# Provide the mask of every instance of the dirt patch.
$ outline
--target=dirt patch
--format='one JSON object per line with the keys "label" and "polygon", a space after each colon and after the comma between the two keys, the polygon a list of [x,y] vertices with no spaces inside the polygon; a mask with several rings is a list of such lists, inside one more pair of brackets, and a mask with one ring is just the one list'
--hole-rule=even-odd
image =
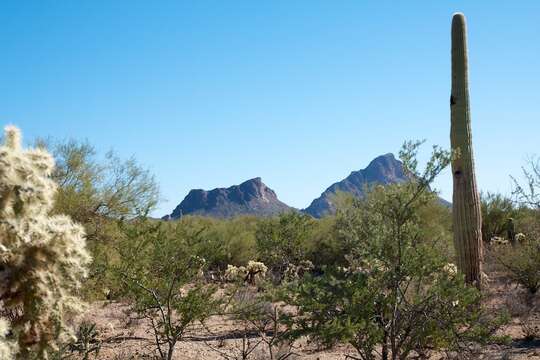
{"label": "dirt patch", "polygon": [[[478,359],[540,359],[540,339],[525,341],[523,326],[525,321],[533,322],[532,326],[540,326],[538,317],[530,316],[532,309],[540,309],[540,299],[538,295],[531,296],[511,282],[504,275],[495,273],[490,276],[490,280],[486,293],[486,305],[493,311],[502,311],[507,308],[512,318],[511,322],[502,329],[502,333],[510,336],[512,340],[511,345],[491,345],[481,349]],[[151,329],[144,320],[137,319],[130,311],[128,304],[119,302],[97,302],[92,304],[88,312],[83,316],[83,320],[96,324],[100,339],[103,343],[97,359],[112,360],[139,359],[152,359],[155,354]],[[255,349],[251,354],[250,359],[260,360],[269,358],[264,342],[254,332],[244,339],[239,325],[227,317],[213,316],[203,325],[197,324],[189,328],[185,340],[176,345],[174,359],[212,360],[240,358],[241,350],[246,343]],[[304,338],[295,344],[289,359],[324,360],[345,359],[347,354],[354,355],[355,351],[350,346],[340,345],[328,350],[318,349]],[[446,355],[432,356],[433,359],[444,359]]]}

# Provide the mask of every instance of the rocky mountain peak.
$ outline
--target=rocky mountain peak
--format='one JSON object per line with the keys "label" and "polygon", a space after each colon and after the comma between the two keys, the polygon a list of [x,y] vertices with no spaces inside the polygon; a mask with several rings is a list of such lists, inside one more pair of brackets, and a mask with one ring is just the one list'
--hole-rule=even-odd
{"label": "rocky mountain peak", "polygon": [[[274,191],[265,185],[260,177],[256,177],[236,185],[225,188],[217,188],[209,191],[200,189],[191,190],[181,203],[177,206],[171,214],[162,218],[168,220],[177,219],[184,215],[198,215],[222,218],[228,218],[241,215],[270,216],[289,211],[295,211],[295,209],[280,201]],[[405,182],[409,180],[404,171],[403,164],[391,152],[377,157],[370,162],[367,167],[361,170],[351,172],[346,178],[333,184],[329,187],[303,211],[312,216],[318,218],[334,213],[336,209],[332,202],[336,193],[341,192],[348,193],[359,198],[363,197],[367,186],[371,186],[376,184],[385,185]],[[441,199],[442,205],[451,206],[446,200]]]}
{"label": "rocky mountain peak", "polygon": [[191,190],[181,203],[176,207],[169,217],[171,219],[177,219],[184,215],[194,215],[211,216],[223,218],[228,218],[240,215],[270,216],[293,209],[278,200],[276,193],[270,188],[265,185],[260,177],[256,177],[240,184],[225,188],[217,188],[208,191],[200,189]]}
{"label": "rocky mountain peak", "polygon": [[320,197],[315,200],[303,211],[318,218],[335,212],[335,205],[331,202],[337,192],[351,193],[354,197],[361,197],[364,195],[365,187],[370,185],[377,184],[386,185],[396,183],[400,183],[408,180],[407,176],[405,175],[402,162],[396,159],[392,153],[388,153],[374,158],[365,169],[354,171],[346,178],[338,182],[333,184],[322,193]]}

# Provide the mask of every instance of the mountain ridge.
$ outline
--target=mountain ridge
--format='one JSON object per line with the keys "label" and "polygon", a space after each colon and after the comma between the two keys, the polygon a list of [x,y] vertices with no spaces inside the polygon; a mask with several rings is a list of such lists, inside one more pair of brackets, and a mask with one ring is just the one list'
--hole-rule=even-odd
{"label": "mountain ridge", "polygon": [[334,196],[339,192],[349,193],[356,197],[363,197],[366,186],[374,184],[386,185],[405,182],[410,179],[404,173],[402,162],[396,159],[392,153],[388,153],[383,155],[378,156],[371,161],[366,168],[351,172],[347,177],[340,181],[334,183],[330,186],[317,198],[313,200],[309,206],[302,211],[316,218],[331,214],[335,212],[335,206],[332,201]]}
{"label": "mountain ridge", "polygon": [[[178,219],[185,215],[196,215],[223,218],[229,218],[242,215],[271,216],[290,211],[300,211],[317,218],[335,213],[336,208],[333,202],[336,194],[340,192],[348,193],[359,198],[364,197],[366,188],[374,184],[386,185],[406,182],[410,178],[405,174],[402,162],[391,153],[387,153],[374,158],[364,169],[353,171],[345,178],[332,184],[327,188],[303,210],[299,210],[286,204],[279,200],[275,192],[264,183],[260,177],[256,177],[226,188],[217,188],[210,190],[192,189],[170,215],[166,215],[161,219],[170,220]],[[440,203],[446,206],[452,205],[440,197]]]}
{"label": "mountain ridge", "polygon": [[245,181],[240,184],[231,186],[226,188],[217,188],[210,190],[196,189],[192,189],[180,204],[175,208],[171,214],[166,216],[167,219],[177,219],[185,215],[194,215],[211,216],[221,218],[228,218],[241,215],[271,216],[294,209],[278,199],[276,193],[270,188],[263,183],[261,177],[256,177]]}

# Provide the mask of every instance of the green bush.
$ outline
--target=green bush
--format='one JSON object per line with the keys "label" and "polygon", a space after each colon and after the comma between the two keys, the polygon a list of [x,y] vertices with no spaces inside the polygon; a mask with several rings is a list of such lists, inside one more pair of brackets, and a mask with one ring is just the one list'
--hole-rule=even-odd
{"label": "green bush", "polygon": [[338,213],[336,222],[342,239],[348,246],[347,267],[327,267],[321,276],[309,275],[285,288],[282,299],[298,309],[298,314],[289,319],[295,327],[294,337],[307,335],[329,347],[337,342],[347,342],[355,348],[360,359],[389,358],[407,358],[413,356],[427,356],[432,349],[464,351],[471,342],[487,342],[503,319],[490,320],[482,308],[480,293],[473,287],[468,287],[445,252],[446,236],[432,237],[435,232],[425,230],[422,215],[434,200],[434,195],[429,189],[430,182],[449,164],[449,154],[436,149],[424,172],[420,174],[416,170],[414,158],[418,144],[407,144],[401,156],[405,164],[416,180],[401,185],[377,186],[362,200],[352,200],[349,206]]}
{"label": "green bush", "polygon": [[499,194],[494,194],[487,192],[489,193],[481,193],[482,226],[482,235],[484,243],[489,243],[494,237],[504,237],[511,241],[512,236],[508,233],[516,230],[510,226],[519,215],[519,210],[511,199]]}
{"label": "green bush", "polygon": [[89,273],[81,290],[83,298],[88,300],[103,299],[105,290],[113,287],[109,266],[115,261],[113,248],[123,235],[119,227],[122,223],[145,216],[156,207],[159,196],[158,185],[150,172],[139,164],[134,158],[121,159],[112,152],[108,152],[104,157],[99,157],[95,148],[90,143],[72,140],[58,142],[50,141],[38,141],[38,147],[50,151],[57,165],[50,176],[58,185],[52,214],[66,214],[85,228],[87,246],[93,260],[89,268]]}
{"label": "green bush", "polygon": [[506,245],[498,246],[495,250],[496,258],[501,265],[509,272],[512,279],[528,290],[531,294],[535,294],[540,288],[540,241],[537,239],[527,239],[522,242],[518,243],[514,246]]}
{"label": "green bush", "polygon": [[267,219],[260,222],[256,232],[256,245],[259,257],[271,270],[276,276],[281,277],[287,268],[289,264],[298,264],[307,258],[308,248],[309,241],[312,235],[315,222],[310,216],[296,212],[291,212],[280,215],[276,218]]}
{"label": "green bush", "polygon": [[215,219],[207,217],[190,216],[186,216],[177,221],[167,222],[165,226],[168,230],[174,233],[177,226],[198,229],[205,229],[195,243],[191,244],[193,254],[204,257],[207,262],[208,270],[223,272],[229,264],[236,265],[245,265],[248,261],[256,258],[255,232],[258,224],[261,220],[255,217],[239,217],[231,219]]}
{"label": "green bush", "polygon": [[203,273],[206,268],[205,260],[191,253],[192,245],[198,242],[203,231],[184,227],[179,224],[173,233],[164,230],[161,223],[142,221],[138,223],[125,225],[125,238],[118,250],[121,259],[115,270],[122,285],[122,295],[130,301],[134,311],[147,321],[153,332],[154,344],[160,358],[169,360],[173,358],[175,344],[183,340],[187,327],[195,322],[202,322],[218,310],[220,302],[215,298],[216,287],[208,284],[203,280]]}

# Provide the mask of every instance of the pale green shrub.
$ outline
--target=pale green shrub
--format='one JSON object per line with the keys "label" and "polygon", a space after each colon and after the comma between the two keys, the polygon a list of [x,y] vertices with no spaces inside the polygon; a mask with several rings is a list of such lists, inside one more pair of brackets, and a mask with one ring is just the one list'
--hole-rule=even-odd
{"label": "pale green shrub", "polygon": [[435,198],[430,186],[434,178],[449,164],[450,154],[436,148],[423,173],[416,170],[416,151],[418,143],[407,144],[400,154],[406,170],[413,174],[416,181],[386,186],[376,186],[362,199],[353,199],[348,206],[338,210],[336,222],[340,237],[350,252],[344,254],[348,267],[327,265],[319,273],[307,274],[301,279],[285,284],[281,300],[297,311],[287,319],[293,340],[306,336],[328,348],[338,343],[348,343],[357,353],[345,357],[353,359],[429,359],[434,350],[456,351],[464,355],[475,349],[471,345],[506,340],[495,335],[506,318],[492,315],[488,309],[483,307],[481,294],[476,288],[465,283],[464,278],[445,251],[445,233],[438,238],[430,231],[425,231],[423,215]]}
{"label": "pale green shrub", "polygon": [[174,233],[164,231],[163,223],[142,220],[124,225],[125,239],[118,245],[119,263],[114,269],[121,284],[121,295],[130,302],[133,311],[146,322],[152,334],[152,342],[157,358],[164,360],[173,359],[176,344],[184,340],[189,328],[196,323],[203,323],[212,315],[220,311],[221,299],[216,295],[217,287],[202,280],[207,263],[204,258],[193,254],[191,244],[199,242],[202,236],[202,231],[198,231],[179,225]]}

